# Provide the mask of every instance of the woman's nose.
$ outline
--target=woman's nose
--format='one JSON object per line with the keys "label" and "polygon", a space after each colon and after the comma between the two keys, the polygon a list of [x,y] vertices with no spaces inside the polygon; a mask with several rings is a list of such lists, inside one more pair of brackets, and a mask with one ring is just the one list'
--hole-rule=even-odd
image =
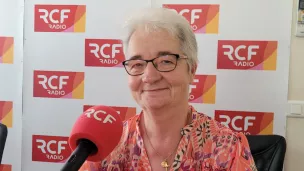
{"label": "woman's nose", "polygon": [[152,83],[158,81],[161,77],[161,75],[158,70],[154,67],[153,63],[149,62],[146,67],[143,74],[142,81],[146,83]]}

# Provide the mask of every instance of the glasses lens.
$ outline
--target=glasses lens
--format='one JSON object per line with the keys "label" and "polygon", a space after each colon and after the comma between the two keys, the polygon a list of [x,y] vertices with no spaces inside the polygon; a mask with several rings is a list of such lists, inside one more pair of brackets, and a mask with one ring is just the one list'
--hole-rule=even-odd
{"label": "glasses lens", "polygon": [[154,62],[155,68],[156,66],[159,71],[169,71],[173,70],[176,66],[177,62],[177,59],[175,55],[164,55],[166,56],[161,56],[155,59]]}
{"label": "glasses lens", "polygon": [[134,75],[142,74],[143,73],[146,66],[146,62],[141,60],[130,60],[125,63],[125,67],[129,74]]}

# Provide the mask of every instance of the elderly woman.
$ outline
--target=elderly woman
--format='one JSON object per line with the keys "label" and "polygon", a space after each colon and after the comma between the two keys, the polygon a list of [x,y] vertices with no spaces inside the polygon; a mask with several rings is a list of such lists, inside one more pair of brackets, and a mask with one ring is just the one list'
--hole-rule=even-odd
{"label": "elderly woman", "polygon": [[189,94],[189,86],[193,81],[197,67],[198,60],[197,53],[197,44],[195,36],[188,22],[185,18],[169,9],[160,8],[156,9],[145,9],[130,19],[127,23],[127,34],[124,44],[126,59],[123,63],[129,79],[128,84],[133,97],[142,109],[141,113],[125,121],[123,133],[120,144],[116,148],[105,160],[98,163],[91,163],[87,162],[82,166],[81,171],[113,170],[152,170],[156,171],[169,170],[217,170],[252,171],[257,170],[255,166],[246,137],[240,133],[236,133],[221,125],[216,121],[209,117],[196,111],[188,102]]}

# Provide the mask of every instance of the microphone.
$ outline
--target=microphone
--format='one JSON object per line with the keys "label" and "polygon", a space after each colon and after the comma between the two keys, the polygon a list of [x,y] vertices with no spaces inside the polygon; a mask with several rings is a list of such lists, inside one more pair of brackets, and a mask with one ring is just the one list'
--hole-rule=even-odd
{"label": "microphone", "polygon": [[116,111],[112,108],[105,106],[94,106],[85,111],[76,121],[73,127],[68,141],[70,146],[73,152],[60,171],[78,171],[86,160],[89,161],[96,162],[101,161],[107,157],[114,149],[118,144],[122,135],[123,127],[122,119]]}

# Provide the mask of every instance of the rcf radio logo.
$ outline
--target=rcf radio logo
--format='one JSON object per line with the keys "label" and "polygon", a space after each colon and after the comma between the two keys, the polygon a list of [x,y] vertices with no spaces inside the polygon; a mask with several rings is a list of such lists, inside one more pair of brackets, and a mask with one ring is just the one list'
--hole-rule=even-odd
{"label": "rcf radio logo", "polygon": [[215,113],[215,120],[216,120],[227,127],[228,127],[234,131],[239,132],[241,132],[247,135],[265,135],[272,134],[273,132],[273,125],[274,113],[263,112],[259,112],[237,111],[232,111],[216,110]]}
{"label": "rcf radio logo", "polygon": [[123,46],[121,40],[115,39],[86,39],[85,42],[85,66],[107,67],[122,67],[122,63],[125,59],[125,57],[123,51]]}
{"label": "rcf radio logo", "polygon": [[5,164],[1,164],[0,167],[0,171],[12,171],[12,165]]}
{"label": "rcf radio logo", "polygon": [[69,157],[71,153],[71,150],[68,143],[68,137],[56,136],[37,135],[33,135],[32,138],[32,161],[47,162],[61,163],[66,161]]}
{"label": "rcf radio logo", "polygon": [[196,33],[212,34],[216,34],[218,33],[219,21],[219,5],[197,4],[187,4],[189,5],[181,4],[164,4],[163,7],[166,8],[171,9],[175,11],[186,18],[190,24],[192,28],[192,30]]}
{"label": "rcf radio logo", "polygon": [[57,98],[80,99],[84,99],[84,72],[78,72],[58,71],[36,71],[38,70],[34,71],[34,76],[33,97]]}
{"label": "rcf radio logo", "polygon": [[35,5],[35,21],[34,28],[35,32],[85,32],[86,20],[86,6],[84,5]]}
{"label": "rcf radio logo", "polygon": [[246,70],[276,70],[278,41],[248,41],[242,40],[244,41],[228,40],[219,40],[218,42],[217,69],[223,69]]}
{"label": "rcf radio logo", "polygon": [[190,90],[189,101],[191,103],[200,103],[213,104],[215,103],[216,87],[216,75],[196,75],[193,82],[190,86]]}
{"label": "rcf radio logo", "polygon": [[13,102],[11,101],[0,101],[0,122],[10,128],[12,127],[13,121]]}
{"label": "rcf radio logo", "polygon": [[12,37],[0,37],[0,64],[2,63],[11,64],[13,63],[14,53],[14,38]]}
{"label": "rcf radio logo", "polygon": [[[122,120],[126,120],[136,115],[136,108],[134,107],[126,107],[112,106],[108,106],[110,107],[117,111],[117,112],[120,116]],[[83,108],[83,112],[84,112],[89,109],[89,108],[95,106],[93,105],[84,105]]]}

